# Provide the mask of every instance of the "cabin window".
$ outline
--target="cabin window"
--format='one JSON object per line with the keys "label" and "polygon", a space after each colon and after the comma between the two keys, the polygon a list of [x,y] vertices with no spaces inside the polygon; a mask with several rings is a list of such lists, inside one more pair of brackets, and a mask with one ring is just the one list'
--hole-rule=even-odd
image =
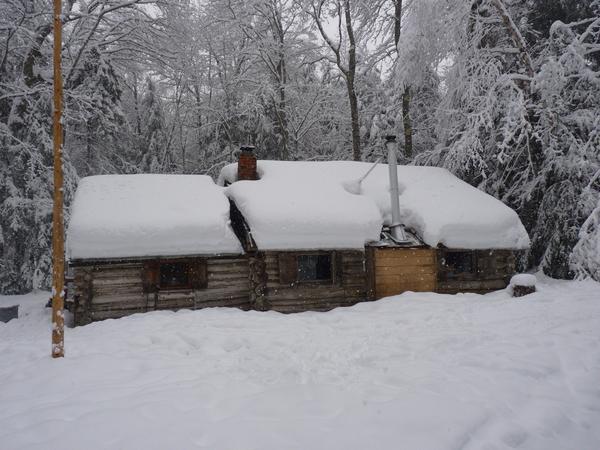
{"label": "cabin window", "polygon": [[201,258],[193,258],[195,259],[167,260],[160,260],[149,261],[144,264],[144,292],[155,292],[161,290],[192,289],[196,290],[207,288],[208,283],[207,270],[207,263],[205,259]]}
{"label": "cabin window", "polygon": [[444,256],[444,265],[448,268],[450,273],[457,274],[474,273],[475,271],[474,256],[472,252],[446,252]]}
{"label": "cabin window", "polygon": [[292,285],[296,283],[311,282],[340,282],[342,278],[340,273],[335,273],[341,271],[341,254],[334,252],[303,253],[287,252],[279,254],[279,281],[283,284],[287,284]]}
{"label": "cabin window", "polygon": [[330,254],[317,254],[315,255],[298,255],[297,260],[297,281],[328,281],[332,279],[332,259]]}
{"label": "cabin window", "polygon": [[159,287],[162,289],[190,288],[190,274],[189,265],[183,262],[175,262],[171,263],[160,263],[160,282]]}

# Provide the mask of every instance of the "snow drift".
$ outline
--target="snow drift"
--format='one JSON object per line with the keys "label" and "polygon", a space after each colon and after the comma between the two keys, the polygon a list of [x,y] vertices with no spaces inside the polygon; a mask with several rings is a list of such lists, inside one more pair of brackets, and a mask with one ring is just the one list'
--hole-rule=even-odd
{"label": "snow drift", "polygon": [[53,361],[50,356],[50,310],[43,307],[49,294],[0,298],[0,304],[21,304],[22,317],[0,326],[0,448],[13,450],[146,449],[334,450],[395,449],[444,450],[515,449],[528,450],[599,449],[600,445],[600,321],[599,284],[590,282],[558,282],[540,279],[539,292],[515,301],[505,290],[484,296],[413,293],[327,312],[286,315],[224,308],[140,314],[66,330],[66,358]]}

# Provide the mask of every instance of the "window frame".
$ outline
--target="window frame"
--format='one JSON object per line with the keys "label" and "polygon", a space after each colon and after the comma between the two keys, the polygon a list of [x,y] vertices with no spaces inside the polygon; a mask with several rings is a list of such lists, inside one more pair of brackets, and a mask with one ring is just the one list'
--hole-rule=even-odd
{"label": "window frame", "polygon": [[[175,260],[160,260],[158,267],[158,290],[166,291],[175,290],[188,290],[192,289],[192,277],[191,275],[192,267],[189,261]],[[186,280],[186,284],[166,285],[162,285],[163,279],[163,267],[168,266],[174,266],[177,265],[182,265],[185,272]]]}
{"label": "window frame", "polygon": [[[296,283],[303,284],[330,284],[334,282],[335,276],[335,258],[333,252],[312,252],[310,253],[302,253],[295,255],[296,261]],[[329,277],[327,278],[304,279],[300,279],[300,258],[304,257],[313,257],[317,258],[321,257],[325,257],[329,259]]]}
{"label": "window frame", "polygon": [[[146,261],[144,265],[144,292],[148,293],[159,292],[201,290],[206,289],[208,285],[207,262],[206,258],[171,258],[167,259],[158,259]],[[161,285],[161,266],[168,264],[184,264],[187,272],[188,281],[186,285],[169,286]]]}
{"label": "window frame", "polygon": [[[445,277],[449,279],[461,279],[472,277],[477,277],[478,273],[478,262],[476,252],[472,250],[453,250],[445,250],[442,256],[443,260],[442,266]],[[462,254],[470,259],[470,271],[458,271],[454,265],[448,265],[448,255],[457,255]]]}
{"label": "window frame", "polygon": [[[306,251],[290,251],[278,253],[279,277],[280,284],[293,286],[298,285],[307,286],[328,286],[340,284],[342,281],[342,275],[341,271],[342,265],[342,256],[339,251],[331,250],[308,250]],[[327,279],[315,280],[299,280],[299,268],[298,259],[302,256],[328,256],[330,259],[331,277]]]}

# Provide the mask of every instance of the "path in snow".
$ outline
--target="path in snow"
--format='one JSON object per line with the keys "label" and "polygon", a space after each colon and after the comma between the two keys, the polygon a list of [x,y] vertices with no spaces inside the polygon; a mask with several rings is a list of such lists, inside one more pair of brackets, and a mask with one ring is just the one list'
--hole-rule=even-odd
{"label": "path in snow", "polygon": [[0,298],[0,305],[21,303],[21,318],[0,326],[0,449],[183,449],[194,448],[217,449],[584,449],[600,449],[600,284],[543,281],[537,294],[513,300],[504,291],[486,296],[460,295],[410,294],[325,313],[286,315],[222,309],[148,313],[67,330],[65,360],[51,360],[49,311],[42,309],[48,294]]}

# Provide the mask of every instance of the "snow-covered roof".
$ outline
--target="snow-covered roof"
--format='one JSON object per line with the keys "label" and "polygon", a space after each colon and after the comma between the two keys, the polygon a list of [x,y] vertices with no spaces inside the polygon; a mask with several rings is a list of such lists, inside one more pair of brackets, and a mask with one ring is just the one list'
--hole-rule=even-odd
{"label": "snow-covered roof", "polygon": [[[219,184],[232,183],[225,192],[235,203],[247,220],[259,249],[288,249],[361,248],[366,243],[378,239],[382,226],[391,224],[391,214],[388,171],[387,164],[379,164],[362,183],[358,193],[356,181],[371,167],[370,163],[344,161],[322,162],[302,162],[258,161],[259,181],[236,181],[237,163],[224,167],[219,178]],[[516,213],[498,200],[460,180],[445,169],[414,166],[398,166],[401,217],[404,224],[415,231],[426,244],[434,247],[441,244],[449,248],[484,249],[503,248],[520,250],[529,246],[529,237]]]}
{"label": "snow-covered roof", "polygon": [[105,175],[88,177],[81,179],[74,198],[67,235],[67,253],[70,259],[86,259],[153,256],[175,256],[209,254],[240,254],[242,249],[229,224],[229,202],[222,187],[217,186],[210,177],[199,175],[149,175]]}

